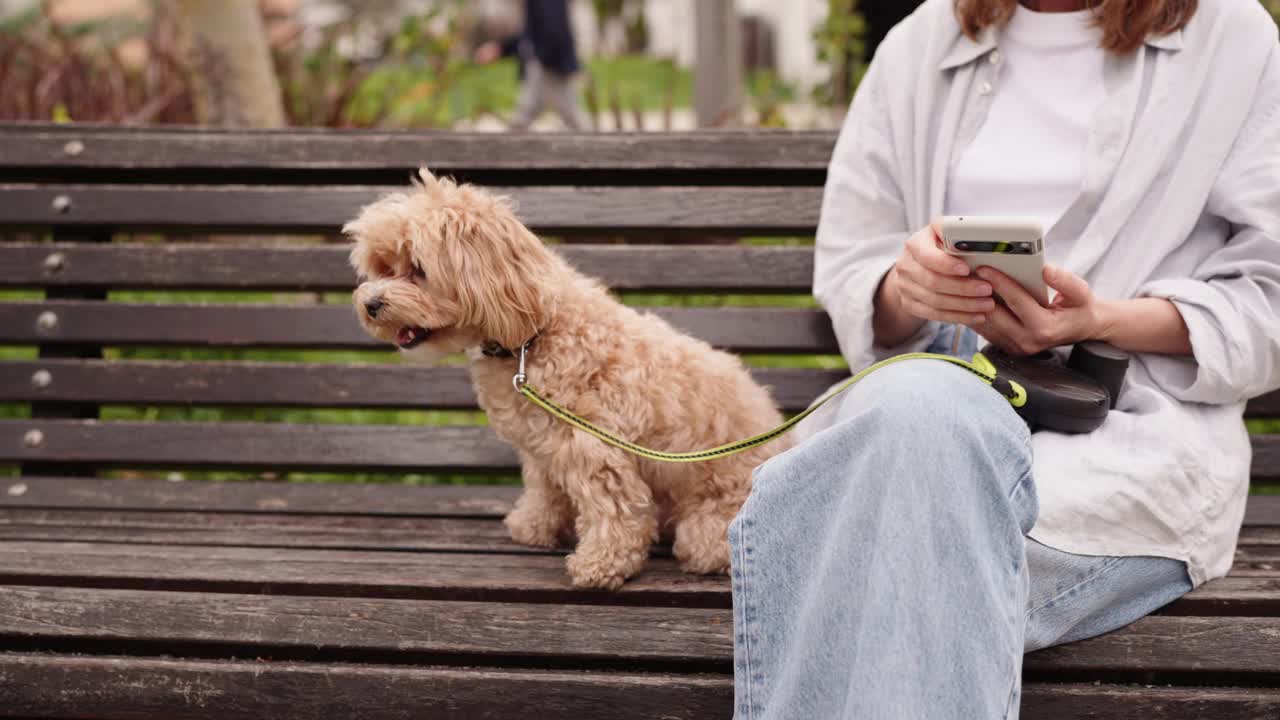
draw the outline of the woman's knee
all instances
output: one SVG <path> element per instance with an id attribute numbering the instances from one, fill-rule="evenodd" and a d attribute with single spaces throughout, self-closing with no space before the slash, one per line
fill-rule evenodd
<path id="1" fill-rule="evenodd" d="M 866 377 L 840 398 L 834 424 L 757 469 L 757 485 L 769 486 L 775 477 L 804 478 L 804 482 L 836 486 L 882 482 L 897 486 L 921 476 L 970 477 L 1001 481 L 1012 494 L 1015 482 L 1030 471 L 1029 431 L 1001 395 L 966 370 L 939 361 L 913 360 L 887 366 Z"/>
<path id="2" fill-rule="evenodd" d="M 867 376 L 839 399 L 833 422 L 826 432 L 840 438 L 839 445 L 850 448 L 864 445 L 871 439 L 899 446 L 933 447 L 955 443 L 968 444 L 994 435 L 1022 445 L 1029 441 L 1029 432 L 1006 399 L 979 378 L 962 368 L 936 360 L 918 359 L 888 365 Z"/>

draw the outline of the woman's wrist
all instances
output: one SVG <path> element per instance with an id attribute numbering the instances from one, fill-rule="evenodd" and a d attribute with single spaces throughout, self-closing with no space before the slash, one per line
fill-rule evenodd
<path id="1" fill-rule="evenodd" d="M 1085 340 L 1098 340 L 1115 345 L 1116 331 L 1120 316 L 1124 313 L 1115 300 L 1095 300 L 1092 314 L 1091 325 L 1086 334 Z"/>
<path id="2" fill-rule="evenodd" d="M 924 320 L 911 315 L 903 308 L 897 287 L 898 279 L 895 265 L 884 275 L 874 297 L 872 324 L 874 343 L 881 347 L 894 347 L 906 341 L 924 324 Z"/>
<path id="3" fill-rule="evenodd" d="M 1099 300 L 1094 303 L 1091 326 L 1087 339 L 1102 340 L 1124 351 L 1185 355 L 1192 353 L 1188 329 L 1181 313 L 1173 303 L 1168 300 L 1159 298 L 1138 298 L 1123 300 Z"/>

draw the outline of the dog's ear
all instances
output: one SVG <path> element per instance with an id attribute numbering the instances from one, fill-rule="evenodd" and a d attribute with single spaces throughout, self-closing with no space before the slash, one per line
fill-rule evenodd
<path id="1" fill-rule="evenodd" d="M 359 275 L 371 277 L 386 269 L 378 267 L 377 258 L 380 248 L 385 255 L 388 249 L 394 253 L 403 242 L 402 238 L 413 228 L 406 215 L 411 197 L 403 193 L 391 193 L 362 208 L 358 216 L 343 226 L 342 233 L 354 242 L 349 258 L 351 266 Z"/>
<path id="2" fill-rule="evenodd" d="M 462 324 L 477 328 L 488 338 L 493 338 L 506 348 L 516 348 L 533 338 L 541 329 L 540 324 L 545 320 L 547 291 L 557 274 L 557 266 L 549 250 L 503 207 L 477 221 L 474 215 L 461 222 L 456 235 L 445 243 L 446 251 L 460 310 Z"/>

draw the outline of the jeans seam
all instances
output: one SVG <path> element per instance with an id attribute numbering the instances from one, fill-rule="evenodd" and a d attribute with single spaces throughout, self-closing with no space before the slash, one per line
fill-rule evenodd
<path id="1" fill-rule="evenodd" d="M 1019 690 L 1022 684 L 1022 680 L 1020 676 L 1016 677 L 1010 689 L 1006 704 L 1006 709 L 1003 715 L 1003 717 L 1007 719 L 1014 708 L 1014 700 L 1020 695 Z"/>
<path id="2" fill-rule="evenodd" d="M 738 580 L 741 590 L 740 595 L 742 599 L 742 621 L 743 669 L 745 676 L 743 685 L 746 698 L 742 708 L 745 714 L 745 720 L 750 720 L 754 717 L 753 690 L 754 679 L 751 669 L 751 638 L 752 632 L 749 614 L 749 602 L 747 598 L 747 580 L 748 570 L 745 549 L 747 544 L 746 525 L 745 518 L 739 525 L 739 545 L 737 550 L 738 558 L 741 568 Z"/>
<path id="3" fill-rule="evenodd" d="M 1103 564 L 1091 571 L 1077 582 L 1062 590 L 1033 608 L 1029 608 L 1026 612 L 1025 617 L 1028 621 L 1033 614 L 1043 609 L 1095 579 L 1118 564 L 1126 558 L 1122 557 L 1109 557 Z"/>

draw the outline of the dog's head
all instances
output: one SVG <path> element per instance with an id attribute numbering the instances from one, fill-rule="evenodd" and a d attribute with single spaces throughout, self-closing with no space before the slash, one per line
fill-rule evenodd
<path id="1" fill-rule="evenodd" d="M 508 349 L 518 347 L 537 334 L 545 314 L 546 288 L 553 287 L 558 268 L 553 255 L 517 219 L 507 199 L 436 176 L 422 168 L 419 182 L 409 191 L 389 195 L 363 208 L 359 216 L 342 230 L 356 241 L 350 260 L 361 280 L 352 297 L 360 322 L 369 333 L 429 361 L 494 339 Z"/>

